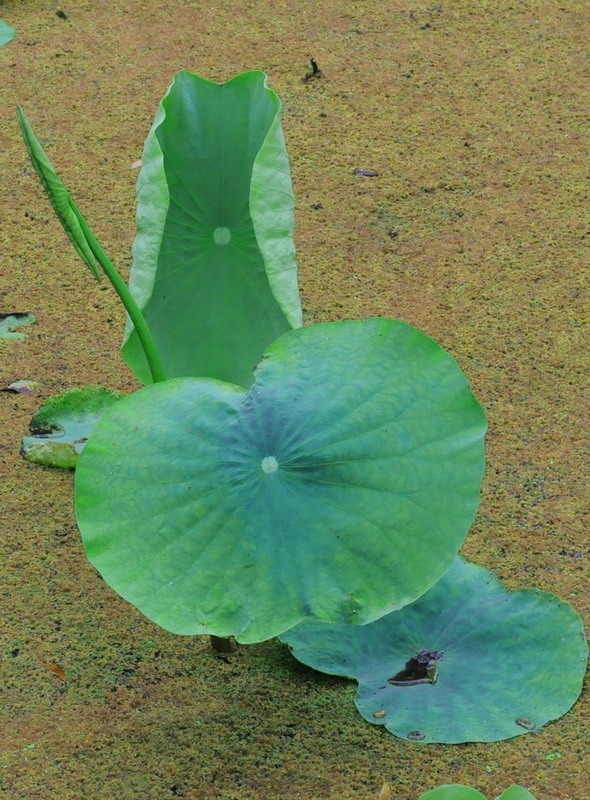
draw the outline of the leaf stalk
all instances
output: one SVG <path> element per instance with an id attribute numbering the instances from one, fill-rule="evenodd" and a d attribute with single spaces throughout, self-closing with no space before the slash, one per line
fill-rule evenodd
<path id="1" fill-rule="evenodd" d="M 132 295 L 128 287 L 90 230 L 83 216 L 76 207 L 74 211 L 87 242 L 93 254 L 121 300 L 136 330 L 147 360 L 154 383 L 165 380 L 164 368 L 153 337 L 143 314 Z"/>

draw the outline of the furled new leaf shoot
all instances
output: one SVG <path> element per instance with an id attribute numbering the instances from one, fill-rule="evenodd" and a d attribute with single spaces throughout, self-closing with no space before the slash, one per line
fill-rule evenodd
<path id="1" fill-rule="evenodd" d="M 127 286 L 93 234 L 90 230 L 83 216 L 51 164 L 30 125 L 22 108 L 18 106 L 18 117 L 24 141 L 32 164 L 65 231 L 77 252 L 97 280 L 101 279 L 101 267 L 123 303 L 134 325 L 154 382 L 164 380 L 164 370 L 155 343 L 141 311 Z"/>

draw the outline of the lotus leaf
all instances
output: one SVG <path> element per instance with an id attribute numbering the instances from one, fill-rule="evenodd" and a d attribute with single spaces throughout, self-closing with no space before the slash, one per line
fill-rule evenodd
<path id="1" fill-rule="evenodd" d="M 258 367 L 250 390 L 211 379 L 177 379 L 149 386 L 115 404 L 101 419 L 79 460 L 76 475 L 76 513 L 88 557 L 109 584 L 156 623 L 178 634 L 236 635 L 242 643 L 265 640 L 310 617 L 333 622 L 366 623 L 421 596 L 451 565 L 476 511 L 484 462 L 485 417 L 456 362 L 435 342 L 413 327 L 393 319 L 326 323 L 288 331 L 269 348 Z"/>
<path id="2" fill-rule="evenodd" d="M 14 312 L 12 313 L 4 313 L 0 314 L 0 338 L 12 340 L 19 339 L 24 339 L 28 336 L 16 329 L 36 323 L 36 316 L 27 312 Z"/>
<path id="3" fill-rule="evenodd" d="M 422 794 L 418 800 L 486 800 L 483 794 L 473 788 L 459 784 L 450 784 L 441 786 Z M 521 786 L 513 785 L 507 789 L 494 800 L 535 800 L 535 798 L 528 790 Z"/>
<path id="4" fill-rule="evenodd" d="M 94 427 L 106 409 L 124 397 L 123 393 L 108 390 L 99 386 L 90 386 L 80 389 L 73 389 L 51 398 L 38 410 L 31 420 L 30 427 L 32 435 L 23 439 L 21 453 L 29 461 L 46 466 L 73 469 L 84 446 Z"/>
<path id="5" fill-rule="evenodd" d="M 16 33 L 14 29 L 7 24 L 4 20 L 0 20 L 0 47 L 8 43 L 14 39 Z"/>
<path id="6" fill-rule="evenodd" d="M 137 234 L 134 244 L 130 288 L 147 321 L 165 366 L 166 377 L 208 376 L 249 387 L 254 369 L 266 347 L 288 329 L 302 325 L 293 246 L 294 204 L 287 155 L 280 120 L 280 100 L 267 86 L 266 75 L 259 71 L 246 72 L 223 84 L 213 83 L 187 71 L 176 73 L 172 85 L 162 101 L 146 143 L 137 188 Z M 122 357 L 144 383 L 151 382 L 145 358 L 132 325 L 128 323 Z"/>
<path id="7" fill-rule="evenodd" d="M 489 571 L 458 558 L 450 570 L 416 602 L 363 627 L 304 623 L 282 635 L 296 658 L 309 666 L 328 673 L 355 677 L 359 684 L 356 705 L 362 716 L 373 724 L 383 725 L 398 737 L 425 743 L 438 742 L 493 741 L 514 737 L 537 729 L 566 713 L 581 693 L 588 652 L 581 619 L 571 606 L 551 594 L 536 590 L 523 590 L 510 594 Z M 409 675 L 408 665 L 423 653 L 430 653 L 432 669 L 429 680 L 425 670 Z"/>

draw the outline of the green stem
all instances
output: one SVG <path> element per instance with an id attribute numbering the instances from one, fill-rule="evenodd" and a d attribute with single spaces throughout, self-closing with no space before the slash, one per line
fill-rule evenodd
<path id="1" fill-rule="evenodd" d="M 83 216 L 75 208 L 76 216 L 90 248 L 122 302 L 135 328 L 149 366 L 154 383 L 165 380 L 165 375 L 163 365 L 155 343 L 144 316 L 124 281 L 90 230 Z"/>

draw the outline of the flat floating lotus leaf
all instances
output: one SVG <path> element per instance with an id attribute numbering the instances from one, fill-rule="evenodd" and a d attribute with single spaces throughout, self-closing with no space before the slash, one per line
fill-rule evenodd
<path id="1" fill-rule="evenodd" d="M 513 785 L 507 789 L 494 800 L 537 800 L 526 788 L 517 785 Z"/>
<path id="2" fill-rule="evenodd" d="M 216 378 L 249 387 L 254 369 L 266 347 L 287 330 L 302 325 L 293 240 L 294 204 L 287 154 L 280 121 L 280 100 L 267 86 L 267 76 L 259 71 L 247 72 L 219 85 L 187 71 L 178 72 L 160 106 L 145 145 L 137 188 L 137 234 L 134 244 L 130 288 L 145 316 L 164 362 L 167 378 L 192 376 Z M 122 354 L 127 364 L 144 383 L 152 382 L 135 330 L 128 324 Z"/>
<path id="3" fill-rule="evenodd" d="M 14 29 L 7 24 L 4 20 L 0 20 L 0 47 L 8 43 L 14 39 L 16 33 Z"/>
<path id="4" fill-rule="evenodd" d="M 17 330 L 20 326 L 21 327 L 36 323 L 36 316 L 27 312 L 0 313 L 0 338 L 7 339 L 25 339 L 27 335 Z"/>
<path id="5" fill-rule="evenodd" d="M 421 795 L 418 800 L 486 800 L 486 798 L 477 790 L 467 786 L 458 784 L 451 784 L 438 787 Z M 536 800 L 534 796 L 526 789 L 520 786 L 513 785 L 496 798 L 496 800 Z"/>
<path id="6" fill-rule="evenodd" d="M 320 324 L 290 331 L 268 348 L 249 391 L 211 379 L 185 378 L 151 385 L 121 401 L 103 416 L 82 455 L 76 473 L 76 511 L 88 557 L 109 584 L 153 621 L 176 633 L 234 635 L 244 642 L 263 641 L 310 617 L 341 623 L 366 623 L 417 598 L 450 567 L 476 511 L 484 462 L 485 418 L 455 360 L 426 335 L 399 321 L 375 319 Z"/>
<path id="7" fill-rule="evenodd" d="M 480 792 L 474 788 L 459 784 L 444 785 L 428 791 L 420 796 L 417 800 L 486 800 L 485 796 Z"/>
<path id="8" fill-rule="evenodd" d="M 26 460 L 42 465 L 70 469 L 75 468 L 78 457 L 96 424 L 106 409 L 119 401 L 125 394 L 96 386 L 90 386 L 80 389 L 72 389 L 49 399 L 33 417 L 30 424 L 31 436 L 23 438 L 21 452 Z"/>
<path id="9" fill-rule="evenodd" d="M 307 622 L 283 634 L 281 640 L 288 643 L 296 659 L 320 671 L 357 678 L 359 684 L 356 705 L 362 716 L 371 723 L 382 725 L 397 736 L 414 741 L 455 743 L 470 741 L 497 741 L 535 730 L 567 713 L 581 692 L 588 651 L 580 617 L 571 606 L 551 594 L 532 589 L 509 593 L 489 571 L 458 558 L 452 568 L 415 603 L 365 626 L 331 626 Z M 419 658 L 429 652 L 430 658 Z"/>

